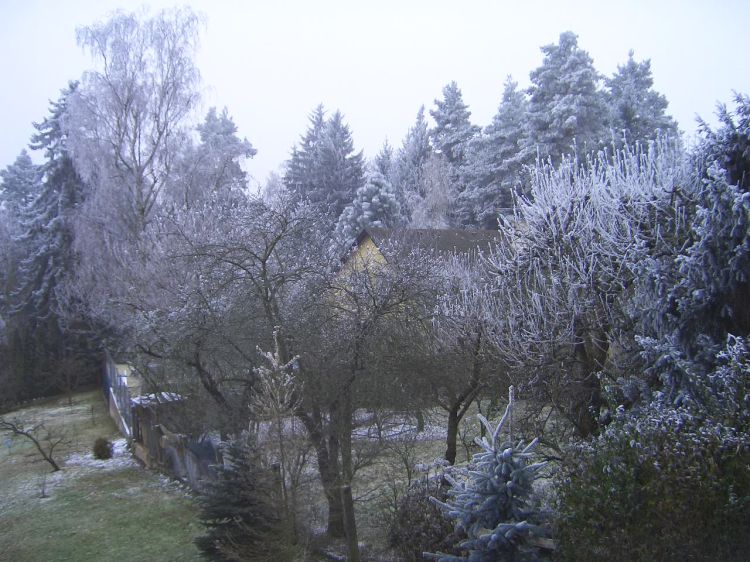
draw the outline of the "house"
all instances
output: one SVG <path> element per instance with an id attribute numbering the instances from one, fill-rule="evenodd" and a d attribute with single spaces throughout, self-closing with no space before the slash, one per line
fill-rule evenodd
<path id="1" fill-rule="evenodd" d="M 414 251 L 428 251 L 442 257 L 479 255 L 479 253 L 488 253 L 494 245 L 502 240 L 499 231 L 489 230 L 429 229 L 392 229 L 371 227 L 363 230 L 359 235 L 342 261 L 342 272 L 345 273 L 363 269 L 374 264 L 385 264 L 396 256 L 405 256 Z"/>

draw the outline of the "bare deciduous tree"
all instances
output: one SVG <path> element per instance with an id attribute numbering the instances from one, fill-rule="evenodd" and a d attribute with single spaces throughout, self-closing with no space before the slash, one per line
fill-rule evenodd
<path id="1" fill-rule="evenodd" d="M 53 472 L 59 471 L 60 467 L 58 463 L 53 457 L 55 450 L 59 445 L 68 443 L 67 434 L 62 430 L 48 427 L 42 422 L 34 423 L 28 427 L 27 422 L 20 419 L 7 419 L 0 416 L 0 431 L 12 434 L 30 440 L 38 452 L 42 457 L 52 468 Z"/>

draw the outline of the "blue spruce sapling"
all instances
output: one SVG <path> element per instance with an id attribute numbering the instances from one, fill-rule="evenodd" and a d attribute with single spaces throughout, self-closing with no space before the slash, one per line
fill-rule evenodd
<path id="1" fill-rule="evenodd" d="M 483 437 L 474 441 L 483 449 L 474 456 L 468 468 L 453 469 L 460 473 L 460 478 L 446 477 L 453 488 L 448 492 L 450 499 L 446 502 L 431 498 L 469 536 L 458 546 L 469 553 L 464 558 L 441 553 L 424 553 L 425 558 L 446 562 L 468 561 L 477 562 L 521 561 L 535 559 L 536 549 L 529 539 L 542 535 L 542 529 L 532 521 L 534 513 L 530 500 L 532 485 L 537 473 L 546 463 L 529 464 L 538 440 L 534 440 L 526 446 L 521 440 L 514 445 L 512 436 L 513 388 L 511 386 L 508 406 L 497 427 L 493 428 L 483 415 L 477 416 L 491 438 Z M 502 432 L 507 427 L 507 439 L 503 439 Z"/>

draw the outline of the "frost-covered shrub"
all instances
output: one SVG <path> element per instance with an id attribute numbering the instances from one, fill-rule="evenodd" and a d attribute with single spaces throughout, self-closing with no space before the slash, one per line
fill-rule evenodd
<path id="1" fill-rule="evenodd" d="M 416 481 L 398 503 L 388 534 L 390 545 L 407 561 L 423 560 L 422 553 L 426 551 L 442 551 L 458 555 L 459 551 L 453 546 L 465 538 L 465 534 L 454 532 L 453 523 L 445 516 L 440 508 L 430 501 L 431 496 L 443 500 L 447 499 L 446 488 L 441 486 L 440 479 Z"/>
<path id="2" fill-rule="evenodd" d="M 95 440 L 93 447 L 93 454 L 95 459 L 104 460 L 112 458 L 113 454 L 113 445 L 111 441 L 102 437 L 100 437 Z"/>
<path id="3" fill-rule="evenodd" d="M 571 452 L 558 476 L 558 517 L 555 531 L 561 560 L 651 561 L 656 560 L 744 560 L 750 544 L 750 455 L 747 437 L 733 429 L 692 414 L 686 409 L 653 405 L 636 416 L 620 410 L 615 420 L 597 440 L 579 445 Z"/>
<path id="4" fill-rule="evenodd" d="M 496 428 L 492 428 L 483 416 L 478 416 L 491 438 L 476 439 L 483 451 L 474 455 L 468 469 L 456 469 L 459 478 L 447 477 L 453 487 L 448 492 L 449 499 L 444 502 L 437 499 L 432 500 L 456 521 L 456 526 L 466 532 L 467 536 L 458 546 L 469 553 L 464 557 L 441 553 L 424 555 L 440 562 L 486 562 L 539 560 L 537 549 L 530 539 L 543 535 L 544 531 L 538 524 L 538 513 L 531 501 L 532 485 L 537 472 L 545 463 L 529 464 L 537 439 L 526 445 L 521 442 L 513 443 L 511 435 L 505 440 L 501 440 L 502 434 L 511 415 L 513 404 L 512 399 L 503 417 Z"/>

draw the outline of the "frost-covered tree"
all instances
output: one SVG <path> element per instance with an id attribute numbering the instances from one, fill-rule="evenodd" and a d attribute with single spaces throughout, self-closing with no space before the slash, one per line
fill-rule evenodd
<path id="1" fill-rule="evenodd" d="M 425 164 L 432 151 L 430 144 L 428 127 L 424 114 L 424 105 L 419 110 L 414 124 L 408 131 L 402 142 L 402 146 L 397 151 L 394 159 L 392 181 L 398 195 L 407 222 L 411 217 L 408 199 L 419 192 Z"/>
<path id="2" fill-rule="evenodd" d="M 750 142 L 750 100 L 738 94 L 734 112 L 720 108 L 720 127 L 714 131 L 704 125 L 702 141 L 691 156 L 686 171 L 666 197 L 646 199 L 653 215 L 652 228 L 641 230 L 640 258 L 628 266 L 634 273 L 633 308 L 636 330 L 649 337 L 639 337 L 643 363 L 640 370 L 607 385 L 609 401 L 617 408 L 610 424 L 597 439 L 577 447 L 568 458 L 561 478 L 559 535 L 561 555 L 569 559 L 589 559 L 593 554 L 615 560 L 649 560 L 662 558 L 742 560 L 748 547 L 746 530 L 750 522 L 750 510 L 743 500 L 750 488 L 747 451 L 750 440 L 750 406 L 747 399 L 750 382 L 750 358 L 746 342 L 750 321 L 745 304 L 748 298 L 748 238 L 750 219 L 747 192 L 748 146 Z M 645 529 L 644 517 L 652 523 Z"/>
<path id="3" fill-rule="evenodd" d="M 655 139 L 659 133 L 676 139 L 678 132 L 676 121 L 665 113 L 668 103 L 666 97 L 654 90 L 650 60 L 639 62 L 635 61 L 631 50 L 626 64 L 618 66 L 618 70 L 612 77 L 605 80 L 606 88 L 606 98 L 610 111 L 610 125 L 617 139 L 623 136 L 626 142 L 645 142 Z"/>
<path id="4" fill-rule="evenodd" d="M 478 226 L 482 228 L 497 228 L 497 222 L 501 213 L 509 213 L 512 206 L 513 193 L 521 188 L 524 159 L 523 150 L 526 140 L 527 116 L 527 100 L 525 94 L 517 89 L 517 83 L 509 77 L 506 81 L 501 103 L 492 121 L 470 145 L 469 156 L 466 163 L 461 169 L 461 181 L 467 186 L 459 196 L 460 213 L 464 223 Z"/>
<path id="5" fill-rule="evenodd" d="M 37 132 L 32 136 L 30 148 L 44 152 L 45 162 L 37 168 L 38 185 L 33 196 L 17 212 L 15 219 L 16 227 L 13 244 L 21 254 L 16 259 L 12 286 L 7 299 L 8 327 L 16 343 L 25 342 L 23 346 L 13 345 L 9 350 L 17 359 L 28 358 L 22 362 L 9 361 L 8 365 L 23 369 L 26 395 L 73 389 L 79 381 L 92 380 L 98 359 L 94 357 L 96 345 L 80 333 L 81 319 L 61 296 L 60 291 L 73 274 L 76 262 L 73 248 L 74 216 L 84 198 L 85 186 L 76 172 L 68 148 L 65 122 L 70 98 L 74 93 L 78 83 L 72 82 L 61 93 L 59 100 L 50 104 L 50 114 L 40 123 L 34 125 Z"/>
<path id="6" fill-rule="evenodd" d="M 29 204 L 38 193 L 40 182 L 40 168 L 32 162 L 31 158 L 26 150 L 22 150 L 14 162 L 0 172 L 0 178 L 2 182 L 0 186 L 0 202 L 8 211 L 11 215 L 18 216 L 22 210 Z"/>
<path id="7" fill-rule="evenodd" d="M 197 47 L 199 19 L 191 10 L 185 9 L 164 11 L 152 17 L 132 13 L 116 12 L 108 20 L 77 29 L 77 41 L 99 64 L 99 69 L 85 73 L 76 95 L 71 101 L 71 146 L 78 170 L 94 190 L 89 202 L 97 207 L 88 211 L 102 216 L 111 208 L 107 221 L 135 234 L 143 230 L 151 217 L 183 146 L 188 118 L 198 99 L 199 74 L 193 59 Z"/>
<path id="8" fill-rule="evenodd" d="M 747 148 L 750 144 L 750 98 L 738 94 L 734 113 L 723 107 L 719 111 L 720 127 L 715 131 L 703 124 L 703 139 L 692 158 L 692 179 L 682 183 L 674 196 L 682 211 L 682 222 L 671 253 L 664 260 L 656 251 L 641 261 L 641 280 L 638 290 L 639 303 L 650 303 L 645 313 L 640 317 L 642 333 L 652 338 L 644 341 L 646 348 L 657 347 L 653 355 L 662 357 L 651 371 L 661 377 L 665 394 L 672 400 L 695 399 L 694 373 L 705 373 L 714 367 L 729 335 L 745 337 L 750 333 L 750 316 L 744 304 L 750 297 L 746 273 L 750 268 L 750 205 L 747 195 L 750 165 Z"/>
<path id="9" fill-rule="evenodd" d="M 436 291 L 439 295 L 433 314 L 430 344 L 427 354 L 434 356 L 437 364 L 429 373 L 429 387 L 433 394 L 432 400 L 447 413 L 445 461 L 453 465 L 456 461 L 459 425 L 476 400 L 490 388 L 500 386 L 504 383 L 502 361 L 497 357 L 490 333 L 495 325 L 488 319 L 493 312 L 491 299 L 487 298 L 489 289 L 485 281 L 486 274 L 481 264 L 480 248 L 466 255 L 453 257 L 442 263 L 440 281 L 435 281 Z M 486 234 L 487 247 L 494 239 Z"/>
<path id="10" fill-rule="evenodd" d="M 448 492 L 449 499 L 444 502 L 433 499 L 448 517 L 457 520 L 456 525 L 465 531 L 468 537 L 459 544 L 462 550 L 469 551 L 466 557 L 443 554 L 426 554 L 428 558 L 444 562 L 474 562 L 529 561 L 537 559 L 537 548 L 529 544 L 529 539 L 543 534 L 530 499 L 534 478 L 545 463 L 530 464 L 537 442 L 536 438 L 528 444 L 515 440 L 511 424 L 514 405 L 511 390 L 511 399 L 500 422 L 494 427 L 480 414 L 479 419 L 490 438 L 484 437 L 475 440 L 482 450 L 474 456 L 468 468 L 455 470 L 460 477 L 446 476 L 452 487 Z M 508 436 L 502 435 L 507 430 Z"/>
<path id="11" fill-rule="evenodd" d="M 584 154 L 597 149 L 607 137 L 607 108 L 603 94 L 599 88 L 600 77 L 589 54 L 578 46 L 577 36 L 571 32 L 565 32 L 560 35 L 559 44 L 550 44 L 541 48 L 544 58 L 541 66 L 530 73 L 532 85 L 529 89 L 529 135 L 525 150 L 531 159 L 538 154 L 544 160 L 551 158 L 554 164 L 559 164 L 562 155 L 577 152 Z"/>
<path id="12" fill-rule="evenodd" d="M 454 80 L 443 88 L 443 99 L 435 99 L 436 109 L 429 111 L 436 124 L 435 128 L 430 131 L 430 137 L 434 150 L 442 155 L 451 165 L 458 166 L 463 163 L 469 141 L 479 132 L 479 128 L 470 122 L 471 113 L 463 100 L 461 91 Z"/>
<path id="13" fill-rule="evenodd" d="M 73 164 L 68 148 L 68 136 L 64 123 L 67 114 L 70 97 L 75 94 L 78 83 L 72 82 L 61 94 L 60 100 L 51 103 L 50 114 L 40 123 L 34 125 L 38 132 L 31 138 L 31 147 L 36 150 L 43 150 L 46 160 L 40 169 L 43 179 L 39 191 L 33 200 L 28 203 L 23 212 L 21 240 L 32 250 L 21 263 L 19 284 L 24 307 L 28 307 L 39 319 L 61 313 L 55 292 L 65 278 L 72 274 L 75 261 L 73 253 L 73 218 L 85 195 L 85 187 Z"/>
<path id="14" fill-rule="evenodd" d="M 386 138 L 383 145 L 373 161 L 374 169 L 390 181 L 392 181 L 395 155 L 393 148 L 390 144 Z"/>
<path id="15" fill-rule="evenodd" d="M 364 159 L 362 151 L 355 153 L 353 139 L 349 127 L 344 123 L 342 112 L 336 111 L 327 122 L 320 152 L 320 167 L 322 183 L 315 194 L 308 194 L 311 201 L 324 203 L 330 211 L 333 217 L 338 217 L 346 205 L 352 201 L 357 191 L 364 183 Z"/>
<path id="16" fill-rule="evenodd" d="M 353 200 L 356 192 L 364 183 L 364 158 L 362 152 L 355 152 L 351 131 L 344 121 L 342 113 L 337 110 L 330 118 L 326 119 L 323 107 L 319 105 L 310 117 L 310 124 L 298 147 L 294 146 L 283 181 L 291 195 L 301 201 L 306 201 L 325 209 L 334 222 L 340 215 L 345 206 Z"/>
<path id="17" fill-rule="evenodd" d="M 415 228 L 448 228 L 455 225 L 456 200 L 458 196 L 458 190 L 454 181 L 453 169 L 443 156 L 438 154 L 431 154 L 422 165 L 418 184 L 416 186 L 416 191 L 405 193 L 406 204 L 410 215 L 410 227 Z"/>
<path id="18" fill-rule="evenodd" d="M 372 172 L 365 185 L 357 190 L 354 200 L 344 209 L 339 218 L 336 228 L 336 237 L 344 244 L 350 244 L 363 229 L 370 227 L 380 227 L 391 228 L 397 225 L 401 217 L 401 209 L 393 187 L 380 172 Z"/>
<path id="19" fill-rule="evenodd" d="M 284 184 L 289 193 L 297 200 L 303 200 L 306 193 L 314 192 L 316 184 L 321 180 L 317 177 L 318 171 L 318 157 L 326 124 L 325 111 L 321 103 L 315 108 L 308 118 L 309 122 L 307 130 L 300 140 L 299 144 L 293 147 L 290 159 L 286 163 L 286 169 L 283 179 Z"/>
<path id="20" fill-rule="evenodd" d="M 174 201 L 185 206 L 191 206 L 206 199 L 212 193 L 229 196 L 233 193 L 242 192 L 247 186 L 247 178 L 242 166 L 243 161 L 254 156 L 257 152 L 247 139 L 240 139 L 237 135 L 237 128 L 225 107 L 220 114 L 215 108 L 211 108 L 202 123 L 196 127 L 200 137 L 200 142 L 197 146 L 187 143 L 184 152 L 179 158 L 169 179 L 167 190 Z"/>
<path id="21" fill-rule="evenodd" d="M 640 278 L 637 267 L 646 257 L 649 244 L 659 248 L 663 243 L 654 236 L 669 238 L 683 223 L 670 224 L 667 219 L 675 214 L 673 192 L 688 180 L 680 151 L 664 141 L 647 148 L 625 149 L 608 158 L 602 155 L 585 163 L 567 159 L 558 167 L 544 167 L 536 170 L 528 196 L 520 198 L 513 217 L 500 224 L 500 233 L 507 242 L 498 244 L 488 260 L 496 311 L 490 315 L 495 327 L 490 331 L 520 390 L 531 393 L 544 404 L 553 404 L 582 437 L 596 432 L 602 399 L 602 382 L 621 373 L 617 362 L 624 361 L 633 345 L 629 288 Z"/>

